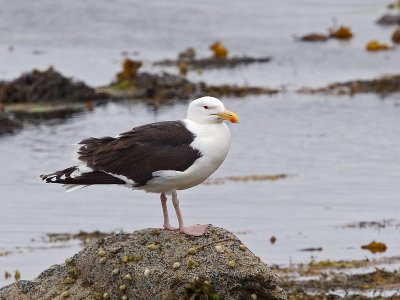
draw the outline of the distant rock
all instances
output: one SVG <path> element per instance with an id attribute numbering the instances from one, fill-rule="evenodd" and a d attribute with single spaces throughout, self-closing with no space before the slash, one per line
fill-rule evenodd
<path id="1" fill-rule="evenodd" d="M 54 265 L 45 271 L 32 281 L 20 281 L 0 289 L 0 300 L 17 299 L 21 300 L 36 299 L 182 299 L 226 299 L 286 299 L 286 294 L 277 284 L 278 280 L 269 267 L 244 246 L 238 238 L 227 230 L 211 226 L 203 237 L 193 237 L 174 232 L 157 229 L 146 229 L 127 234 L 123 233 L 101 238 L 91 244 L 61 265 Z"/>
<path id="2" fill-rule="evenodd" d="M 172 101 L 192 99 L 206 95 L 212 96 L 220 98 L 226 96 L 243 97 L 249 95 L 259 95 L 263 94 L 270 95 L 276 94 L 280 90 L 260 87 L 229 85 L 208 85 L 203 82 L 195 83 L 190 81 L 183 77 L 167 73 L 157 74 L 152 74 L 145 72 L 139 72 L 130 80 L 115 81 L 109 87 L 100 87 L 97 91 L 105 93 L 116 99 L 134 99 L 151 103 L 157 105 L 168 103 Z"/>
<path id="3" fill-rule="evenodd" d="M 77 82 L 65 77 L 50 67 L 49 69 L 42 71 L 34 70 L 31 72 L 23 74 L 18 78 L 10 82 L 0 82 L 0 103 L 6 104 L 25 103 L 35 103 L 56 102 L 60 102 L 64 103 L 69 102 L 85 102 L 91 100 L 91 101 L 103 98 L 106 96 L 96 92 L 93 88 L 89 87 L 82 82 Z"/>
<path id="4" fill-rule="evenodd" d="M 311 42 L 324 42 L 328 40 L 329 38 L 330 37 L 325 34 L 317 33 L 309 33 L 311 34 L 307 34 L 299 38 L 300 41 Z"/>
<path id="5" fill-rule="evenodd" d="M 254 57 L 244 56 L 238 57 L 234 56 L 236 57 L 224 58 L 213 57 L 197 59 L 193 58 L 184 60 L 180 58 L 176 59 L 178 60 L 168 59 L 162 60 L 154 63 L 154 65 L 165 66 L 179 66 L 179 63 L 183 61 L 192 69 L 197 70 L 209 69 L 230 68 L 234 68 L 240 66 L 245 66 L 250 64 L 261 63 L 267 63 L 271 61 L 272 57 Z"/>
<path id="6" fill-rule="evenodd" d="M 386 14 L 381 17 L 381 18 L 376 21 L 377 24 L 386 26 L 399 25 L 400 25 L 400 14 L 394 15 L 390 14 Z"/>
<path id="7" fill-rule="evenodd" d="M 349 81 L 345 82 L 333 83 L 325 87 L 319 88 L 310 88 L 304 87 L 296 91 L 299 93 L 310 94 L 322 93 L 323 94 L 348 95 L 354 95 L 360 93 L 375 93 L 383 97 L 393 93 L 400 93 L 400 74 L 396 74 L 394 75 L 389 75 L 381 77 L 376 79 L 368 80 L 361 80 Z"/>

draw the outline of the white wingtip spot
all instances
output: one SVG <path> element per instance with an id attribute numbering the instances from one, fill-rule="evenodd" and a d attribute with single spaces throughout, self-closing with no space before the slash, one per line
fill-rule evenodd
<path id="1" fill-rule="evenodd" d="M 66 188 L 65 192 L 68 193 L 75 191 L 82 188 L 88 187 L 90 185 L 86 185 L 72 184 L 64 184 L 66 185 L 62 185 Z"/>

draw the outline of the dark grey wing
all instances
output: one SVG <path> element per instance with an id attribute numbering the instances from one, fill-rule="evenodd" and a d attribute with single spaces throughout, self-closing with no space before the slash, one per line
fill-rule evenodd
<path id="1" fill-rule="evenodd" d="M 107 137 L 98 139 L 94 138 L 87 139 L 80 142 L 82 145 L 78 151 L 79 159 L 95 171 L 102 171 L 113 174 L 122 175 L 134 181 L 137 186 L 145 185 L 147 181 L 153 178 L 153 172 L 161 170 L 170 170 L 183 171 L 190 167 L 202 154 L 198 151 L 190 146 L 195 137 L 192 132 L 187 129 L 183 122 L 179 121 L 163 122 L 150 124 L 134 128 L 130 131 L 121 134 L 115 138 Z"/>

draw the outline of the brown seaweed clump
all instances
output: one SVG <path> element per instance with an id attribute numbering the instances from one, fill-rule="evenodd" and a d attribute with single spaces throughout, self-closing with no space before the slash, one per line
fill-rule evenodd
<path id="1" fill-rule="evenodd" d="M 361 246 L 361 249 L 368 250 L 372 253 L 381 253 L 386 252 L 387 248 L 386 244 L 380 242 L 372 241 L 372 242 L 366 245 Z"/>
<path id="2" fill-rule="evenodd" d="M 341 26 L 338 28 L 334 29 L 330 29 L 330 37 L 341 40 L 348 40 L 352 38 L 353 36 L 353 34 L 350 28 L 351 27 Z"/>
<path id="3" fill-rule="evenodd" d="M 22 76 L 10 82 L 0 82 L 0 103 L 9 104 L 24 103 L 67 102 L 85 102 L 88 100 L 95 100 L 104 98 L 105 95 L 96 93 L 94 89 L 86 85 L 82 82 L 76 82 L 69 78 L 63 76 L 51 67 L 44 71 L 35 70 L 31 72 L 23 74 Z"/>
<path id="4" fill-rule="evenodd" d="M 333 28 L 329 29 L 329 33 L 328 35 L 319 33 L 313 33 L 307 34 L 299 38 L 300 41 L 311 42 L 324 42 L 331 38 L 342 40 L 348 40 L 352 38 L 353 34 L 350 28 L 351 27 L 341 26 L 338 28 Z"/>
<path id="5" fill-rule="evenodd" d="M 119 82 L 128 81 L 133 81 L 139 69 L 142 65 L 142 61 L 134 61 L 127 58 L 123 61 L 122 70 L 117 75 L 117 79 Z"/>
<path id="6" fill-rule="evenodd" d="M 349 261 L 312 261 L 308 264 L 304 264 L 294 265 L 288 268 L 281 268 L 277 266 L 273 268 L 279 275 L 282 281 L 281 286 L 285 288 L 288 295 L 288 299 L 295 300 L 303 299 L 306 300 L 340 300 L 344 299 L 361 300 L 400 300 L 400 295 L 396 292 L 400 287 L 400 274 L 397 270 L 392 271 L 388 271 L 376 266 L 379 265 L 384 266 L 398 263 L 400 257 L 393 257 L 389 258 L 382 258 L 378 260 L 372 259 Z M 366 272 L 366 268 L 370 268 L 370 271 Z"/>
<path id="7" fill-rule="evenodd" d="M 213 53 L 213 57 L 219 59 L 223 59 L 227 58 L 228 54 L 229 53 L 227 48 L 219 41 L 217 41 L 210 45 L 210 51 L 211 49 Z"/>
<path id="8" fill-rule="evenodd" d="M 371 40 L 373 41 L 368 42 L 366 46 L 366 50 L 371 52 L 382 51 L 389 50 L 389 46 L 386 44 L 379 43 L 379 42 L 375 40 Z"/>
<path id="9" fill-rule="evenodd" d="M 398 44 L 400 44 L 400 27 L 398 27 L 393 33 L 391 38 L 393 42 L 393 43 Z"/>

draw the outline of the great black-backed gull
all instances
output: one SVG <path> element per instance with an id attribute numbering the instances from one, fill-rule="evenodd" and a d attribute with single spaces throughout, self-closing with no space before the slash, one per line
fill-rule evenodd
<path id="1" fill-rule="evenodd" d="M 136 127 L 115 137 L 89 138 L 81 141 L 77 152 L 79 163 L 75 166 L 46 175 L 41 175 L 42 179 L 48 183 L 57 183 L 67 185 L 67 189 L 73 190 L 80 187 L 101 184 L 118 184 L 153 193 L 160 193 L 164 221 L 163 227 L 167 230 L 174 230 L 169 221 L 167 206 L 167 195 L 172 195 L 172 199 L 179 225 L 179 230 L 185 234 L 197 236 L 204 234 L 208 225 L 196 225 L 185 227 L 179 205 L 177 190 L 184 190 L 200 184 L 216 171 L 226 157 L 230 146 L 230 132 L 224 120 L 234 123 L 239 122 L 236 114 L 225 109 L 221 101 L 212 97 L 202 97 L 190 103 L 186 119 L 178 121 L 159 122 Z"/>

